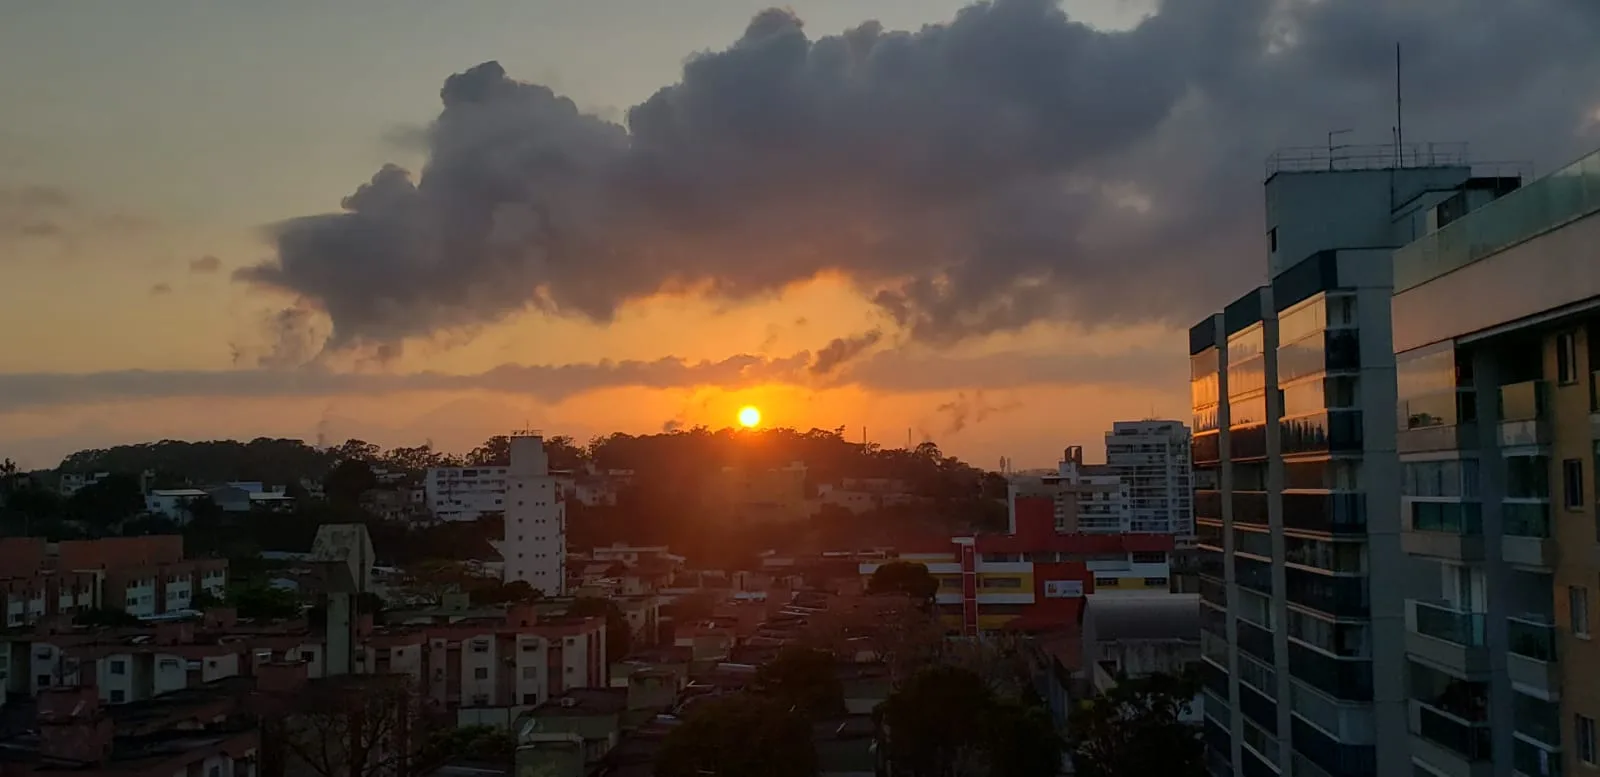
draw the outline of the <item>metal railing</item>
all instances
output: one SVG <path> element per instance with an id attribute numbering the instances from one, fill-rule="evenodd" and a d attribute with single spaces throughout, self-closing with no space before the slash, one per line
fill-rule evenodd
<path id="1" fill-rule="evenodd" d="M 1394 253 L 1394 291 L 1398 293 L 1465 266 L 1569 222 L 1600 211 L 1600 149 L 1555 172 L 1492 201 L 1440 229 L 1413 242 Z"/>
<path id="2" fill-rule="evenodd" d="M 1273 153 L 1266 162 L 1266 176 L 1282 172 L 1310 172 L 1382 170 L 1402 168 L 1456 167 L 1469 165 L 1468 144 L 1459 142 L 1443 143 L 1380 144 L 1364 145 L 1329 145 L 1285 148 Z"/>

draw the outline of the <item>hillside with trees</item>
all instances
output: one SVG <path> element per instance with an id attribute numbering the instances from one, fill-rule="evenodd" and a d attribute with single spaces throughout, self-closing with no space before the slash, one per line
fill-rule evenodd
<path id="1" fill-rule="evenodd" d="M 766 548 L 839 548 L 892 542 L 897 537 L 996 528 L 1004 525 L 1004 480 L 944 454 L 932 441 L 904 450 L 846 440 L 841 429 L 712 430 L 702 428 L 647 435 L 611 434 L 580 445 L 567 436 L 550 436 L 544 440 L 552 468 L 569 471 L 580 482 L 618 471 L 631 472 L 614 505 L 586 506 L 574 500 L 568 502 L 569 546 L 580 549 L 622 541 L 640 544 L 668 544 L 701 563 L 743 567 Z M 249 441 L 163 441 L 80 451 L 66 457 L 54 473 L 9 473 L 0 514 L 0 534 L 43 533 L 55 538 L 172 530 L 159 519 L 144 518 L 137 488 L 141 473 L 151 472 L 153 488 L 198 487 L 242 480 L 286 487 L 301 500 L 293 513 L 269 517 L 226 515 L 201 504 L 186 532 L 192 548 L 227 555 L 248 550 L 303 550 L 322 523 L 360 521 L 370 525 L 381 557 L 400 563 L 419 557 L 481 557 L 490 552 L 486 541 L 499 536 L 499 522 L 414 529 L 382 522 L 362 511 L 360 495 L 371 488 L 419 484 L 429 466 L 505 465 L 510 441 L 501 435 L 459 455 L 423 445 L 386 449 L 360 439 L 320 448 L 298 440 L 261 438 Z M 731 525 L 706 513 L 703 500 L 707 481 L 726 467 L 757 469 L 785 467 L 795 461 L 806 464 L 808 496 L 820 485 L 848 478 L 879 478 L 901 482 L 912 500 L 863 515 L 828 507 L 810 520 L 791 525 Z M 64 499 L 53 488 L 61 474 L 113 473 L 105 484 Z M 326 501 L 308 500 L 301 483 L 322 484 Z M 382 486 L 377 473 L 389 474 Z"/>

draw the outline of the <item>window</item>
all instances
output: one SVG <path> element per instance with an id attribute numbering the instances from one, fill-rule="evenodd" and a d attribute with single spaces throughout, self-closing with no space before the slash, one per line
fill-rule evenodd
<path id="1" fill-rule="evenodd" d="M 121 660 L 112 660 L 109 665 L 111 675 L 126 675 L 126 663 Z"/>
<path id="2" fill-rule="evenodd" d="M 485 667 L 479 667 L 474 669 L 474 678 L 478 680 L 484 680 L 488 679 L 488 669 Z"/>
<path id="3" fill-rule="evenodd" d="M 1021 578 L 1015 577 L 1004 577 L 1002 578 L 987 578 L 982 581 L 982 588 L 1021 588 Z"/>
<path id="4" fill-rule="evenodd" d="M 1107 587 L 1116 587 L 1120 584 L 1118 578 L 1112 577 L 1096 577 L 1094 580 L 1094 584 L 1096 588 Z"/>
<path id="5" fill-rule="evenodd" d="M 1578 758 L 1583 762 L 1589 764 L 1596 764 L 1597 760 L 1595 730 L 1595 723 L 1593 719 L 1582 715 L 1575 715 L 1574 726 L 1574 737 L 1576 741 Z"/>
<path id="6" fill-rule="evenodd" d="M 1576 337 L 1574 332 L 1565 332 L 1557 336 L 1556 343 L 1558 367 L 1558 381 L 1562 386 L 1576 383 L 1578 379 L 1577 366 Z"/>
<path id="7" fill-rule="evenodd" d="M 1131 559 L 1133 563 L 1167 563 L 1167 558 L 1166 553 L 1161 550 L 1156 552 L 1132 552 Z"/>
<path id="8" fill-rule="evenodd" d="M 1162 577 L 1146 577 L 1143 582 L 1146 587 L 1167 587 L 1169 584 L 1168 578 Z"/>
<path id="9" fill-rule="evenodd" d="M 1589 618 L 1587 588 L 1582 586 L 1569 586 L 1569 616 L 1571 632 L 1577 637 L 1588 638 L 1589 634 Z"/>
<path id="10" fill-rule="evenodd" d="M 537 667 L 531 666 L 523 667 L 522 672 L 522 678 L 525 680 L 537 680 L 538 675 L 538 671 Z"/>
<path id="11" fill-rule="evenodd" d="M 1278 243 L 1276 227 L 1273 227 L 1268 233 L 1269 251 L 1276 252 L 1278 249 Z"/>
<path id="12" fill-rule="evenodd" d="M 125 691 L 119 689 L 119 690 L 110 690 L 110 702 L 114 704 L 119 704 L 125 702 Z"/>
<path id="13" fill-rule="evenodd" d="M 1584 502 L 1583 485 L 1583 469 L 1581 459 L 1567 459 L 1562 462 L 1562 469 L 1564 504 L 1567 510 L 1576 511 L 1582 510 Z"/>

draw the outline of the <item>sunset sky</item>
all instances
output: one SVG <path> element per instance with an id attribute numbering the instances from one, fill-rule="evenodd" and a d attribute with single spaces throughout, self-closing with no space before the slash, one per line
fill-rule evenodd
<path id="1" fill-rule="evenodd" d="M 0 38 L 0 360 L 0 454 L 40 468 L 77 449 L 153 439 L 280 436 L 468 449 L 487 436 L 526 425 L 576 437 L 734 423 L 740 406 L 759 406 L 765 425 L 836 428 L 891 446 L 926 439 L 978 464 L 1049 465 L 1067 444 L 1095 448 L 1113 419 L 1188 416 L 1184 328 L 1261 279 L 1261 164 L 1278 147 L 1321 144 L 1328 129 L 1354 128 L 1352 144 L 1389 140 L 1394 38 L 1416 53 L 1407 138 L 1470 142 L 1482 158 L 1530 161 L 1539 172 L 1600 143 L 1600 52 L 1600 11 L 1582 0 L 1407 2 L 1368 0 L 1184 0 L 1166 11 L 1154 0 L 1002 0 L 981 13 L 956 0 L 793 0 L 784 15 L 747 0 L 343 0 L 339 2 L 5 2 Z"/>

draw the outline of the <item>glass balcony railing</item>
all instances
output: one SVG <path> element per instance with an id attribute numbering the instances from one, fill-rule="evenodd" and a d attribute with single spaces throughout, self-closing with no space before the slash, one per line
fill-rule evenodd
<path id="1" fill-rule="evenodd" d="M 1507 617 L 1509 648 L 1511 653 L 1535 660 L 1549 663 L 1557 660 L 1557 637 L 1553 619 L 1539 614 Z"/>
<path id="2" fill-rule="evenodd" d="M 1535 777 L 1562 777 L 1562 758 L 1560 752 L 1546 750 L 1519 738 L 1514 738 L 1512 742 L 1513 746 L 1513 770 L 1518 773 Z"/>
<path id="3" fill-rule="evenodd" d="M 1413 612 L 1413 621 L 1417 633 L 1467 647 L 1480 647 L 1484 645 L 1485 631 L 1485 615 L 1481 613 L 1466 612 L 1451 608 L 1448 603 L 1413 600 L 1409 602 Z"/>
<path id="4" fill-rule="evenodd" d="M 1500 386 L 1500 416 L 1502 422 L 1541 420 L 1546 417 L 1547 383 L 1541 380 L 1536 380 Z"/>
<path id="5" fill-rule="evenodd" d="M 1466 724 L 1453 716 L 1447 715 L 1424 703 L 1418 711 L 1417 734 L 1424 738 L 1454 751 L 1470 761 L 1488 761 L 1492 758 L 1491 731 L 1487 726 Z"/>
<path id="6" fill-rule="evenodd" d="M 1551 536 L 1549 505 L 1544 503 L 1508 503 L 1502 503 L 1503 533 L 1509 536 L 1547 538 Z"/>
<path id="7" fill-rule="evenodd" d="M 1409 529 L 1413 531 L 1434 532 L 1464 536 L 1481 536 L 1483 531 L 1482 526 L 1481 505 L 1474 502 L 1419 502 L 1410 503 L 1409 520 Z"/>
<path id="8" fill-rule="evenodd" d="M 1398 293 L 1470 264 L 1565 223 L 1600 211 L 1600 151 L 1596 151 L 1555 172 L 1482 206 L 1440 229 L 1409 244 L 1393 254 L 1394 290 Z"/>

